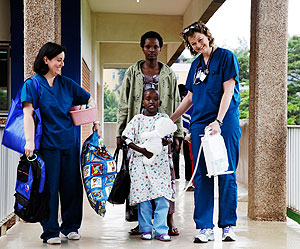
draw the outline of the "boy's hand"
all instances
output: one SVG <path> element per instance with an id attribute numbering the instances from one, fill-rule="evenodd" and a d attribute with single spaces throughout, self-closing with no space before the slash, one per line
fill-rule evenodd
<path id="1" fill-rule="evenodd" d="M 143 148 L 141 152 L 141 153 L 149 159 L 150 159 L 153 155 L 154 154 L 148 151 L 144 148 Z"/>
<path id="2" fill-rule="evenodd" d="M 168 138 L 164 138 L 166 137 L 162 138 L 162 142 L 163 146 L 167 146 L 167 145 L 172 143 L 172 139 Z"/>

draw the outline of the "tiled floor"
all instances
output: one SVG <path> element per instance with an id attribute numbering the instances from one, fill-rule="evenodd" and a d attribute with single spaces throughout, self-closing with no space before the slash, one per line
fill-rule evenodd
<path id="1" fill-rule="evenodd" d="M 175 217 L 176 223 L 181 232 L 180 236 L 174 237 L 172 242 L 162 242 L 154 240 L 150 241 L 141 241 L 138 236 L 130 236 L 128 231 L 137 224 L 124 221 L 124 205 L 107 205 L 107 215 L 103 218 L 97 215 L 90 207 L 85 198 L 84 205 L 84 217 L 80 233 L 83 237 L 78 241 L 69 241 L 64 239 L 61 245 L 51 245 L 43 244 L 39 237 L 41 232 L 41 228 L 39 224 L 31 224 L 19 222 L 9 230 L 6 235 L 0 238 L 0 249 L 13 249 L 56 248 L 89 249 L 117 248 L 122 249 L 129 248 L 133 249 L 138 248 L 170 248 L 175 249 L 198 248 L 231 249 L 239 248 L 272 249 L 287 249 L 300 248 L 300 225 L 289 219 L 286 223 L 272 222 L 260 222 L 250 221 L 247 217 L 247 202 L 239 201 L 238 206 L 238 223 L 235 229 L 237 240 L 236 242 L 221 242 L 221 229 L 215 227 L 215 241 L 204 244 L 193 244 L 193 237 L 197 232 L 192 218 L 193 214 L 193 192 L 187 192 L 177 201 L 176 205 L 177 211 Z M 178 193 L 182 191 L 186 183 L 183 175 L 181 179 L 176 182 Z M 240 200 L 245 199 L 245 189 L 239 186 L 239 192 Z M 217 208 L 215 208 L 215 216 L 217 219 Z M 180 171 L 184 171 L 183 165 Z M 217 197 L 215 200 L 217 207 Z"/>

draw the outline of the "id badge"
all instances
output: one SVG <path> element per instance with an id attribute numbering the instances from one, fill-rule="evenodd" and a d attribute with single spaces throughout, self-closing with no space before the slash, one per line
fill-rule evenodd
<path id="1" fill-rule="evenodd" d="M 196 75 L 196 82 L 198 78 L 201 82 L 201 77 L 200 79 L 201 75 L 201 70 L 199 70 Z"/>
<path id="2" fill-rule="evenodd" d="M 201 70 L 200 75 L 200 81 L 202 82 L 206 79 L 207 75 L 203 72 Z"/>

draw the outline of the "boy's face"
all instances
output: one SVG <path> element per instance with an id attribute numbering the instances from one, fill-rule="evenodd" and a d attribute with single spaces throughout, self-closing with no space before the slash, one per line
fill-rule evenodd
<path id="1" fill-rule="evenodd" d="M 158 108 L 159 107 L 161 103 L 159 94 L 157 91 L 153 89 L 149 89 L 144 92 L 143 105 L 145 109 L 145 115 L 156 115 Z"/>

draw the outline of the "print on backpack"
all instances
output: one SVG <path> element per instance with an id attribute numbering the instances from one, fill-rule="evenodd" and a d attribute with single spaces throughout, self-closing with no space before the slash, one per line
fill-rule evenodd
<path id="1" fill-rule="evenodd" d="M 106 211 L 106 203 L 110 193 L 117 173 L 116 164 L 114 159 L 109 153 L 103 143 L 99 144 L 99 138 L 97 132 L 95 132 L 90 136 L 88 137 L 84 143 L 82 148 L 81 161 L 81 168 L 83 181 L 86 192 L 89 202 L 91 206 L 100 216 L 104 216 Z"/>
<path id="2" fill-rule="evenodd" d="M 41 221 L 49 217 L 49 196 L 47 190 L 46 192 L 45 183 L 46 179 L 45 164 L 40 155 L 35 152 L 32 158 L 27 158 L 24 154 L 20 159 L 17 170 L 16 190 L 15 197 L 14 213 L 24 220 L 32 223 Z"/>

